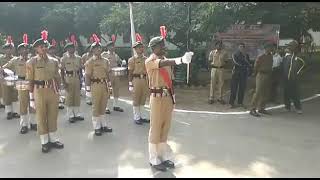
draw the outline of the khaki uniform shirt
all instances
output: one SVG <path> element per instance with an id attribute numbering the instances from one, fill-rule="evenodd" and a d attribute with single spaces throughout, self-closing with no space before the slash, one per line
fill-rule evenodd
<path id="1" fill-rule="evenodd" d="M 92 80 L 93 79 L 102 79 L 107 78 L 110 71 L 110 66 L 108 60 L 102 57 L 99 58 L 95 56 L 92 56 L 85 64 L 85 74 L 90 76 Z"/>
<path id="2" fill-rule="evenodd" d="M 23 57 L 21 56 L 17 57 L 15 57 L 10 60 L 7 64 L 5 64 L 3 68 L 7 68 L 15 72 L 15 74 L 21 77 L 25 77 L 26 75 L 26 63 L 28 59 L 23 59 Z"/>
<path id="3" fill-rule="evenodd" d="M 259 56 L 258 55 L 256 62 L 255 60 L 254 70 L 255 74 L 260 73 L 267 74 L 272 72 L 273 58 L 274 57 L 270 54 L 266 55 L 268 54 L 263 54 Z"/>
<path id="4" fill-rule="evenodd" d="M 227 54 L 224 50 L 218 51 L 219 50 L 214 50 L 210 52 L 209 59 L 210 64 L 214 66 L 221 67 L 219 66 L 224 66 L 226 64 L 227 60 Z"/>
<path id="5" fill-rule="evenodd" d="M 58 72 L 59 68 L 58 64 L 58 60 L 50 56 L 49 55 L 47 59 L 40 59 L 42 58 L 38 55 L 31 58 L 31 59 L 27 61 L 26 68 L 27 66 L 26 73 L 26 80 L 45 80 L 45 81 L 49 80 L 54 79 L 59 82 L 56 83 L 59 84 L 60 84 L 60 76 Z"/>
<path id="6" fill-rule="evenodd" d="M 159 71 L 159 63 L 161 59 L 164 59 L 164 57 L 158 57 L 157 55 L 153 54 L 151 54 L 149 58 L 146 59 L 145 64 L 146 70 L 148 75 L 149 83 L 149 88 L 160 88 L 165 87 L 169 88 L 163 79 Z M 166 66 L 161 68 L 165 68 L 168 71 L 169 75 L 171 78 L 171 80 L 173 76 L 171 66 Z"/>
<path id="7" fill-rule="evenodd" d="M 128 60 L 128 70 L 133 70 L 133 74 L 146 74 L 145 60 L 148 58 L 143 55 L 140 57 L 136 56 L 132 57 Z"/>
<path id="8" fill-rule="evenodd" d="M 115 52 L 112 54 L 111 55 L 110 51 L 106 51 L 108 52 L 103 52 L 101 55 L 102 57 L 107 59 L 108 60 L 110 64 L 110 68 L 118 67 L 118 65 L 121 65 L 121 59 Z"/>
<path id="9" fill-rule="evenodd" d="M 65 71 L 73 71 L 73 72 L 72 76 L 69 76 L 66 72 L 65 75 L 66 81 L 67 83 L 71 80 L 75 78 L 79 79 L 79 75 L 81 66 L 81 57 L 77 55 L 71 56 L 67 53 L 66 55 L 61 58 L 61 69 Z"/>

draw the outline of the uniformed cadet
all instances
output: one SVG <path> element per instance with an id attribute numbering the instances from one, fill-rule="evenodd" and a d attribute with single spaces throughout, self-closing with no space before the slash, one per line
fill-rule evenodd
<path id="1" fill-rule="evenodd" d="M 213 104 L 216 100 L 222 104 L 225 104 L 225 100 L 224 102 L 222 95 L 223 96 L 222 92 L 224 83 L 224 67 L 227 61 L 227 55 L 225 51 L 223 50 L 223 46 L 222 41 L 218 41 L 215 45 L 215 49 L 210 52 L 209 57 L 209 61 L 211 70 L 211 74 L 210 89 L 209 104 Z"/>
<path id="2" fill-rule="evenodd" d="M 5 83 L 4 79 L 2 79 L 1 85 L 1 89 L 2 95 L 1 93 L 2 99 L 2 104 L 6 105 L 5 106 L 5 112 L 7 115 L 7 120 L 10 120 L 14 118 L 20 118 L 19 114 L 15 112 L 16 106 L 18 99 L 18 93 L 14 86 L 7 86 Z M 1 67 L 10 61 L 10 60 L 15 57 L 13 55 L 14 47 L 13 43 L 6 43 L 3 47 L 5 54 L 0 56 L 0 63 Z"/>
<path id="3" fill-rule="evenodd" d="M 122 62 L 119 56 L 115 53 L 115 50 L 114 43 L 111 41 L 107 43 L 107 52 L 103 52 L 101 55 L 102 57 L 107 59 L 108 60 L 110 65 L 110 69 L 120 66 L 121 66 Z M 113 110 L 116 111 L 123 112 L 123 109 L 119 107 L 118 101 L 119 95 L 120 81 L 120 77 L 118 76 L 114 76 L 112 73 L 112 71 L 110 71 L 109 75 L 111 82 L 112 90 L 112 94 L 114 98 L 113 103 Z M 108 114 L 110 114 L 110 111 L 108 107 L 106 110 L 107 115 Z"/>
<path id="4" fill-rule="evenodd" d="M 145 65 L 145 60 L 148 58 L 143 55 L 144 50 L 144 46 L 141 41 L 137 41 L 133 46 L 137 54 L 137 55 L 132 57 L 128 60 L 129 82 L 129 91 L 132 92 L 133 104 L 133 112 L 134 118 L 133 118 L 136 124 L 140 125 L 144 122 L 148 123 L 151 121 L 147 119 L 142 117 L 142 111 L 144 108 L 145 103 L 148 92 L 148 86 L 146 70 Z"/>
<path id="5" fill-rule="evenodd" d="M 68 107 L 67 108 L 67 115 L 69 118 L 69 123 L 73 123 L 77 120 L 84 120 L 84 119 L 80 114 L 80 84 L 81 62 L 81 57 L 75 54 L 75 47 L 73 43 L 67 43 L 63 49 L 67 50 L 67 54 L 61 58 L 61 72 L 62 82 L 66 90 L 66 99 L 65 103 Z"/>
<path id="6" fill-rule="evenodd" d="M 81 58 L 82 65 L 82 69 L 86 69 L 84 67 L 84 63 L 85 64 L 87 60 L 89 60 L 92 56 L 93 55 L 91 50 L 91 46 L 88 46 L 86 49 L 86 53 L 83 54 Z M 86 104 L 91 105 L 92 105 L 91 96 L 91 92 L 86 92 L 87 96 L 86 94 Z M 82 77 L 85 79 L 85 76 Z"/>
<path id="7" fill-rule="evenodd" d="M 29 90 L 18 90 L 18 95 L 20 111 L 19 110 L 21 120 L 20 121 L 20 126 L 21 128 L 19 133 L 24 134 L 28 132 L 28 131 L 29 126 L 31 130 L 37 130 L 37 127 L 34 115 L 34 113 L 30 111 L 29 106 L 30 102 L 29 97 Z M 29 50 L 29 45 L 26 43 L 22 43 L 17 47 L 18 53 L 20 56 L 12 58 L 8 63 L 4 65 L 4 68 L 7 68 L 15 72 L 15 73 L 18 77 L 18 80 L 25 80 L 26 72 L 26 63 L 29 58 L 28 56 Z"/>
<path id="8" fill-rule="evenodd" d="M 299 89 L 300 87 L 299 82 L 301 77 L 302 71 L 305 65 L 305 64 L 304 60 L 297 56 L 297 55 L 299 48 L 299 43 L 295 40 L 287 44 L 288 48 L 288 52 L 284 58 L 282 62 L 281 67 L 283 73 L 284 89 L 284 102 L 286 111 L 291 111 L 291 101 L 293 101 L 295 108 L 295 109 L 298 114 L 302 114 L 302 108 L 300 100 L 300 93 Z"/>
<path id="9" fill-rule="evenodd" d="M 57 51 L 57 47 L 52 45 L 49 45 L 48 48 L 48 55 L 52 57 L 57 59 L 59 62 L 60 64 L 60 59 L 61 59 L 60 57 L 56 55 Z M 64 104 L 63 106 L 64 98 L 65 97 L 59 96 L 59 104 L 58 108 L 60 109 L 64 109 Z"/>
<path id="10" fill-rule="evenodd" d="M 268 101 L 269 94 L 271 87 L 271 77 L 272 73 L 273 57 L 272 53 L 273 49 L 273 45 L 269 43 L 268 43 L 264 45 L 265 52 L 261 55 L 258 56 L 255 62 L 254 67 L 254 75 L 256 75 L 256 86 L 254 94 L 252 98 L 252 107 L 250 113 L 251 115 L 256 117 L 260 117 L 259 113 L 266 114 L 271 114 L 271 113 L 265 110 L 265 106 L 267 101 Z M 258 108 L 258 112 L 256 111 Z"/>
<path id="11" fill-rule="evenodd" d="M 108 86 L 110 86 L 109 73 L 110 69 L 108 60 L 102 57 L 101 54 L 102 50 L 100 42 L 94 42 L 91 46 L 91 50 L 93 55 L 85 64 L 85 77 L 86 91 L 91 92 L 92 100 L 92 121 L 94 130 L 96 136 L 101 136 L 103 132 L 112 132 L 112 128 L 108 127 L 105 113 L 106 105 L 107 105 L 109 89 Z"/>
<path id="12" fill-rule="evenodd" d="M 48 41 L 42 38 L 37 40 L 33 44 L 33 48 L 35 48 L 37 55 L 33 57 L 27 61 L 27 65 L 26 80 L 30 80 L 30 106 L 36 110 L 36 118 L 38 126 L 38 133 L 40 136 L 42 147 L 42 152 L 45 153 L 49 152 L 51 148 L 56 148 L 60 149 L 64 147 L 64 146 L 59 140 L 57 133 L 58 104 L 59 100 L 59 88 L 61 80 L 58 70 L 59 70 L 58 60 L 52 57 L 48 56 L 47 51 L 47 47 Z"/>
<path id="13" fill-rule="evenodd" d="M 170 147 L 167 143 L 167 139 L 172 117 L 172 114 L 175 102 L 174 97 L 174 93 L 172 83 L 172 66 L 181 64 L 182 63 L 190 63 L 193 53 L 191 52 L 186 53 L 183 57 L 179 58 L 172 59 L 168 59 L 164 57 L 166 50 L 164 40 L 162 37 L 155 37 L 150 40 L 149 45 L 151 48 L 153 53 L 147 59 L 145 62 L 146 69 L 148 76 L 150 93 L 150 118 L 149 143 L 149 161 L 151 166 L 157 170 L 166 171 L 167 167 L 174 168 L 173 155 L 172 151 Z"/>

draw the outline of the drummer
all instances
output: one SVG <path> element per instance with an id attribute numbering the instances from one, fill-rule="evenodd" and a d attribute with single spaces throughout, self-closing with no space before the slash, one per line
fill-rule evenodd
<path id="1" fill-rule="evenodd" d="M 123 64 L 120 58 L 115 52 L 114 42 L 113 41 L 109 41 L 111 42 L 108 42 L 106 47 L 108 51 L 106 53 L 105 51 L 100 55 L 104 58 L 108 59 L 110 66 L 111 69 L 123 65 Z M 113 110 L 116 111 L 123 112 L 123 109 L 119 107 L 118 101 L 119 95 L 120 77 L 118 76 L 114 76 L 112 73 L 112 71 L 110 71 L 110 77 L 112 88 L 112 94 L 114 98 L 113 105 Z M 110 112 L 109 108 L 106 108 L 106 114 L 110 114 Z"/>
<path id="2" fill-rule="evenodd" d="M 18 94 L 16 90 L 15 90 L 13 86 L 9 86 L 5 85 L 5 81 L 3 80 L 1 80 L 1 94 L 3 102 L 3 103 L 5 106 L 5 111 L 7 115 L 7 120 L 10 120 L 14 118 L 20 118 L 19 114 L 15 112 L 14 113 L 13 107 L 17 107 L 12 105 L 14 104 L 15 105 L 17 100 L 18 100 Z M 10 61 L 14 56 L 13 57 L 14 48 L 14 44 L 11 42 L 6 41 L 8 42 L 4 45 L 3 44 L 3 48 L 5 55 L 1 55 L 0 58 L 0 65 L 1 67 Z"/>
<path id="3" fill-rule="evenodd" d="M 69 118 L 69 123 L 73 123 L 78 120 L 84 120 L 83 116 L 80 115 L 80 76 L 79 78 L 81 71 L 81 57 L 75 54 L 75 47 L 74 43 L 67 43 L 64 48 L 67 52 L 66 55 L 61 58 L 61 73 L 62 81 L 67 93 L 66 100 L 67 110 L 67 114 Z"/>
<path id="4" fill-rule="evenodd" d="M 32 130 L 36 131 L 37 129 L 37 125 L 35 120 L 34 113 L 30 111 L 29 106 L 30 102 L 29 95 L 29 90 L 26 89 L 22 90 L 18 90 L 19 103 L 20 107 L 20 133 L 25 135 L 28 131 L 29 126 L 31 131 Z M 3 67 L 13 70 L 18 77 L 18 82 L 16 83 L 19 83 L 19 81 L 25 81 L 26 71 L 26 63 L 29 58 L 28 57 L 29 49 L 29 45 L 25 42 L 20 44 L 17 48 L 19 56 L 12 59 Z"/>
<path id="5" fill-rule="evenodd" d="M 133 104 L 133 119 L 136 124 L 140 125 L 144 123 L 148 123 L 151 121 L 147 119 L 142 117 L 142 113 L 141 113 L 144 107 L 148 92 L 149 88 L 148 87 L 147 76 L 146 72 L 145 61 L 147 57 L 143 55 L 144 50 L 144 46 L 141 41 L 137 41 L 133 46 L 137 54 L 137 55 L 132 57 L 128 60 L 129 82 L 129 91 L 132 92 Z"/>

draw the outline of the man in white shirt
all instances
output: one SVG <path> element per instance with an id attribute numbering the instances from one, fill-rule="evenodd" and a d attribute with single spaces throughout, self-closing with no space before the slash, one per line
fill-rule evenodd
<path id="1" fill-rule="evenodd" d="M 270 98 L 271 102 L 278 103 L 280 103 L 277 100 L 279 88 L 281 77 L 281 71 L 280 66 L 283 58 L 280 54 L 280 53 L 279 49 L 277 49 L 274 54 L 273 57 L 272 75 L 271 90 L 270 94 Z"/>

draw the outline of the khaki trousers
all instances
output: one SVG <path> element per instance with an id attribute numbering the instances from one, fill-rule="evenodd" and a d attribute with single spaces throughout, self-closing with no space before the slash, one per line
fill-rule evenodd
<path id="1" fill-rule="evenodd" d="M 272 77 L 268 74 L 266 74 L 258 73 L 256 77 L 256 86 L 254 94 L 252 98 L 252 108 L 261 110 L 264 109 L 269 96 L 270 88 L 270 77 Z"/>
<path id="2" fill-rule="evenodd" d="M 47 88 L 35 88 L 34 93 L 35 102 L 36 110 L 36 116 L 38 127 L 38 134 L 40 135 L 44 135 L 53 132 L 57 131 L 57 123 L 58 113 L 59 95 L 55 93 L 53 89 Z"/>
<path id="3" fill-rule="evenodd" d="M 132 95 L 133 101 L 133 106 L 141 106 L 145 105 L 145 102 L 147 97 L 148 91 L 148 83 L 146 79 L 135 78 L 134 77 L 132 82 L 133 84 L 133 91 Z"/>
<path id="4" fill-rule="evenodd" d="M 108 91 L 105 83 L 92 83 L 91 86 L 92 104 L 92 116 L 94 117 L 98 117 L 105 114 L 105 110 L 107 105 L 108 97 Z"/>
<path id="5" fill-rule="evenodd" d="M 210 92 L 209 100 L 215 100 L 222 99 L 222 91 L 224 83 L 224 69 L 220 68 L 212 68 L 211 71 Z"/>
<path id="6" fill-rule="evenodd" d="M 30 105 L 29 91 L 27 90 L 19 90 L 18 93 L 19 104 L 20 110 L 20 115 L 27 115 L 28 113 L 29 103 Z"/>
<path id="7" fill-rule="evenodd" d="M 120 86 L 119 88 L 120 84 L 120 77 L 118 76 L 110 75 L 110 78 L 112 86 L 112 94 L 114 98 L 118 98 L 119 96 L 119 92 Z"/>
<path id="8" fill-rule="evenodd" d="M 150 110 L 151 108 L 150 115 L 150 120 L 149 139 L 149 143 L 156 144 L 167 141 L 168 133 L 170 128 L 172 116 L 173 108 L 173 104 L 172 100 L 170 96 L 160 97 L 158 97 L 150 96 Z"/>
<path id="9" fill-rule="evenodd" d="M 74 78 L 76 79 L 73 79 L 67 83 L 66 96 L 65 104 L 70 107 L 73 106 L 79 107 L 80 105 L 80 82 L 79 78 Z"/>
<path id="10" fill-rule="evenodd" d="M 18 93 L 16 89 L 15 90 L 14 86 L 9 86 L 2 84 L 2 96 L 4 104 L 5 105 L 11 105 L 13 101 L 14 102 L 18 101 Z"/>

